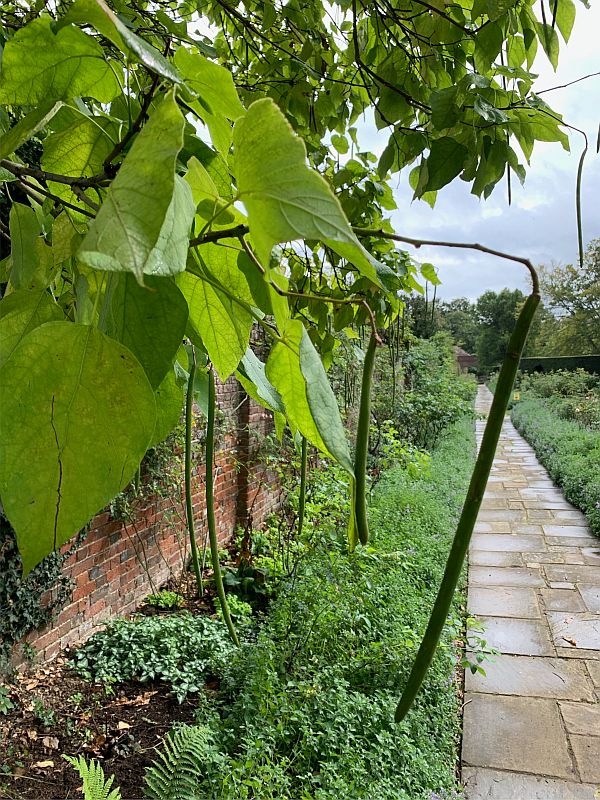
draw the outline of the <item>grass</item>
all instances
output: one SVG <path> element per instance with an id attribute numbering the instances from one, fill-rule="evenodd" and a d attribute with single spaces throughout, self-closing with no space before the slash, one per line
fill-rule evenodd
<path id="1" fill-rule="evenodd" d="M 519 402 L 512 410 L 512 420 L 515 426 L 531 445 L 554 482 L 563 489 L 566 499 L 584 512 L 594 533 L 600 537 L 600 431 L 593 431 L 573 421 L 562 419 L 546 400 L 538 397 Z"/>

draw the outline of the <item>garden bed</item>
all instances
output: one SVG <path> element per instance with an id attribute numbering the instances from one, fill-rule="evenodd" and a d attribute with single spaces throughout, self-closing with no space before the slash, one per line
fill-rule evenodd
<path id="1" fill-rule="evenodd" d="M 166 682 L 109 683 L 109 689 L 73 674 L 65 658 L 20 679 L 10 692 L 14 708 L 0 718 L 3 739 L 8 742 L 0 798 L 79 798 L 80 778 L 61 757 L 62 752 L 99 758 L 107 774 L 113 774 L 125 800 L 143 796 L 143 778 L 161 738 L 175 722 L 200 723 L 208 733 L 198 795 L 208 800 L 332 798 L 345 797 L 386 800 L 429 800 L 434 796 L 450 796 L 458 788 L 456 767 L 460 737 L 460 676 L 458 643 L 463 633 L 464 603 L 459 593 L 431 670 L 413 710 L 402 724 L 393 723 L 393 713 L 431 609 L 468 480 L 474 451 L 473 424 L 468 419 L 449 429 L 433 452 L 429 466 L 411 474 L 399 468 L 391 469 L 379 483 L 371 510 L 373 543 L 348 558 L 340 512 L 347 490 L 342 472 L 326 467 L 312 481 L 314 486 L 308 506 L 307 547 L 299 554 L 264 613 L 264 596 L 259 594 L 254 621 L 243 629 L 243 647 L 232 655 L 226 640 L 214 646 L 223 656 L 221 666 L 211 664 L 199 693 L 188 694 L 180 705 Z M 104 657 L 93 645 L 80 651 L 87 654 L 91 676 Z M 222 623 L 192 614 L 185 619 L 208 620 L 221 637 Z M 115 651 L 114 639 L 108 639 L 106 652 Z M 161 614 L 149 618 L 157 621 L 173 619 Z M 44 707 L 31 705 L 37 693 Z"/>

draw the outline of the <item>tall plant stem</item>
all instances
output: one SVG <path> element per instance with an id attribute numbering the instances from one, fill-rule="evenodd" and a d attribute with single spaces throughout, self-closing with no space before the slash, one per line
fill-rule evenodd
<path id="1" fill-rule="evenodd" d="M 371 387 L 373 370 L 377 345 L 377 333 L 372 330 L 364 360 L 362 376 L 360 401 L 356 441 L 354 473 L 355 473 L 355 486 L 354 509 L 356 529 L 359 540 L 363 545 L 367 544 L 369 537 L 368 517 L 366 497 L 367 483 L 366 476 L 369 436 L 371 404 Z"/>
<path id="2" fill-rule="evenodd" d="M 191 344 L 192 360 L 189 375 L 186 396 L 185 423 L 185 460 L 184 464 L 185 474 L 186 508 L 187 526 L 193 567 L 196 580 L 198 594 L 201 598 L 203 594 L 203 585 L 196 541 L 193 508 L 192 481 L 192 442 L 194 382 L 197 366 L 195 347 Z"/>
<path id="3" fill-rule="evenodd" d="M 510 339 L 508 350 L 502 365 L 495 393 L 476 462 L 443 577 L 423 640 L 418 652 L 407 683 L 395 713 L 395 721 L 402 721 L 410 709 L 421 686 L 431 662 L 448 615 L 486 487 L 523 348 L 540 298 L 535 285 L 534 291 L 527 299 L 521 311 Z"/>
<path id="4" fill-rule="evenodd" d="M 297 536 L 300 537 L 302 533 L 305 515 L 306 493 L 307 467 L 307 441 L 305 437 L 302 437 L 301 454 L 300 482 L 298 516 L 298 525 Z"/>
<path id="5" fill-rule="evenodd" d="M 215 427 L 215 388 L 213 371 L 209 368 L 208 377 L 208 416 L 206 432 L 206 477 L 205 481 L 206 491 L 207 519 L 211 556 L 215 583 L 224 619 L 233 642 L 239 647 L 239 640 L 232 621 L 225 593 L 219 559 L 219 551 L 215 517 L 214 508 L 214 449 Z"/>

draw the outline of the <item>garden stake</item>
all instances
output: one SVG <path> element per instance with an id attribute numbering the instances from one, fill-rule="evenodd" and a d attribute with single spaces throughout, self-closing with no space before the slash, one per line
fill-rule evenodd
<path id="1" fill-rule="evenodd" d="M 361 544 L 366 545 L 369 538 L 369 533 L 366 494 L 366 477 L 371 407 L 371 386 L 377 343 L 376 331 L 372 330 L 364 360 L 362 378 L 360 403 L 357 430 L 354 472 L 355 476 L 354 497 L 354 511 L 356 531 Z"/>
<path id="2" fill-rule="evenodd" d="M 485 490 L 522 352 L 540 297 L 536 273 L 530 265 L 533 282 L 533 292 L 527 299 L 520 313 L 509 342 L 507 353 L 503 361 L 496 389 L 469 487 L 443 577 L 427 627 L 405 688 L 395 712 L 395 722 L 401 722 L 409 711 L 421 686 L 430 665 L 447 618 Z"/>
<path id="3" fill-rule="evenodd" d="M 193 408 L 193 398 L 194 382 L 197 365 L 195 347 L 191 345 L 192 360 L 189 373 L 186 395 L 185 426 L 185 460 L 184 464 L 185 474 L 186 512 L 188 533 L 190 544 L 192 561 L 199 598 L 203 596 L 203 586 L 201 572 L 199 564 L 194 522 L 192 489 L 191 482 Z"/>
<path id="4" fill-rule="evenodd" d="M 208 415 L 206 433 L 206 477 L 205 481 L 206 491 L 207 523 L 209 534 L 210 547 L 215 583 L 224 619 L 233 642 L 239 647 L 239 640 L 232 621 L 225 593 L 219 559 L 219 553 L 214 508 L 214 476 L 213 472 L 214 456 L 215 410 L 215 388 L 213 370 L 209 367 L 208 374 Z"/>
<path id="5" fill-rule="evenodd" d="M 307 463 L 307 442 L 306 437 L 302 437 L 301 456 L 301 467 L 300 480 L 299 497 L 298 520 L 298 526 L 297 535 L 299 538 L 302 534 L 305 513 L 306 493 Z"/>

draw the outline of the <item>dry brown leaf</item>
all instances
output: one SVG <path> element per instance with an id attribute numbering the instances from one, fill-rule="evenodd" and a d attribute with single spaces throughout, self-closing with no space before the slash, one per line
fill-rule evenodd
<path id="1" fill-rule="evenodd" d="M 124 721 L 119 721 L 117 726 L 118 730 L 125 730 L 131 728 L 131 725 Z"/>
<path id="2" fill-rule="evenodd" d="M 49 736 L 45 736 L 42 741 L 43 746 L 51 750 L 55 750 L 59 748 L 59 741 L 57 737 Z"/>
<path id="3" fill-rule="evenodd" d="M 52 768 L 54 767 L 54 761 L 52 760 L 43 760 L 45 761 L 40 761 L 33 764 L 33 768 L 43 769 Z"/>
<path id="4" fill-rule="evenodd" d="M 32 729 L 27 731 L 27 737 L 32 741 L 33 741 L 37 740 L 38 736 L 38 732 Z"/>

